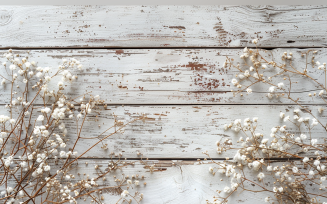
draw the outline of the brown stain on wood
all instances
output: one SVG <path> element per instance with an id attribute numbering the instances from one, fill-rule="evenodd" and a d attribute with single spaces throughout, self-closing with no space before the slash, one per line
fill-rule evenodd
<path id="1" fill-rule="evenodd" d="M 124 50 L 117 50 L 114 52 L 118 55 L 120 55 L 124 53 Z"/>
<path id="2" fill-rule="evenodd" d="M 216 66 L 214 65 L 203 64 L 196 62 L 189 62 L 187 66 L 186 64 L 185 67 L 190 67 L 194 72 L 194 77 L 192 77 L 194 84 L 195 85 L 199 86 L 207 90 L 210 90 L 218 88 L 220 86 L 226 86 L 226 84 L 224 81 L 224 79 L 216 79 L 215 77 L 209 78 L 204 76 L 207 75 L 215 75 L 217 71 L 220 72 L 226 72 L 222 69 L 216 69 Z"/>
<path id="3" fill-rule="evenodd" d="M 177 161 L 167 160 L 159 160 L 156 162 L 147 162 L 144 166 L 143 168 L 146 169 L 150 169 L 151 165 L 154 165 L 154 172 L 162 171 L 166 171 L 167 169 L 167 168 L 176 166 L 189 165 L 193 165 L 198 161 L 185 161 L 181 160 Z"/>
<path id="4" fill-rule="evenodd" d="M 180 29 L 178 30 L 186 29 L 184 26 L 170 26 L 167 28 L 174 29 Z"/>
<path id="5" fill-rule="evenodd" d="M 230 39 L 229 42 L 227 38 L 228 32 L 224 30 L 223 25 L 220 18 L 219 17 L 217 18 L 219 22 L 215 24 L 216 25 L 212 28 L 217 32 L 219 40 L 222 45 L 226 45 L 227 46 L 231 41 Z"/>
<path id="6" fill-rule="evenodd" d="M 204 67 L 208 65 L 204 64 L 200 64 L 196 62 L 195 63 L 191 62 L 189 62 L 188 65 L 184 66 L 186 67 L 190 67 L 192 71 L 193 70 L 200 71 L 202 70 L 207 71 L 207 68 Z"/>

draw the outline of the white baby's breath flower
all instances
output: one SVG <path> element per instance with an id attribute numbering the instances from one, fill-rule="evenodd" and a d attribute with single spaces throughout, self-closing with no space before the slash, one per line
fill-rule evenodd
<path id="1" fill-rule="evenodd" d="M 230 193 L 231 191 L 230 187 L 226 186 L 224 189 L 225 194 L 226 193 Z"/>
<path id="2" fill-rule="evenodd" d="M 300 137 L 303 141 L 304 140 L 308 137 L 304 134 L 301 134 Z"/>
<path id="3" fill-rule="evenodd" d="M 314 126 L 318 125 L 318 121 L 314 118 L 312 120 L 312 124 L 310 125 Z"/>
<path id="4" fill-rule="evenodd" d="M 261 172 L 256 176 L 260 179 L 263 179 L 265 176 L 266 175 L 262 172 Z"/>
<path id="5" fill-rule="evenodd" d="M 284 122 L 287 122 L 290 118 L 290 116 L 286 116 L 285 118 L 284 116 Z"/>
<path id="6" fill-rule="evenodd" d="M 304 157 L 303 162 L 304 163 L 308 162 L 309 160 L 309 158 L 308 157 Z"/>
<path id="7" fill-rule="evenodd" d="M 11 71 L 16 70 L 17 66 L 16 68 L 16 65 L 13 64 L 9 66 L 10 70 L 13 70 Z"/>
<path id="8" fill-rule="evenodd" d="M 249 77 L 250 75 L 249 70 L 246 70 L 244 73 L 245 78 L 246 77 Z"/>
<path id="9" fill-rule="evenodd" d="M 277 187 L 273 187 L 273 192 L 277 192 L 278 191 Z"/>
<path id="10" fill-rule="evenodd" d="M 238 81 L 236 79 L 232 79 L 232 83 L 235 87 L 237 85 Z"/>
<path id="11" fill-rule="evenodd" d="M 125 197 L 130 193 L 126 190 L 125 190 L 121 193 L 121 197 Z"/>
<path id="12" fill-rule="evenodd" d="M 269 89 L 269 90 L 271 93 L 275 92 L 275 87 L 273 86 L 272 85 Z"/>
<path id="13" fill-rule="evenodd" d="M 41 78 L 43 75 L 43 73 L 41 72 L 37 72 L 36 76 L 39 78 Z"/>
<path id="14" fill-rule="evenodd" d="M 51 109 L 47 107 L 43 108 L 45 109 L 41 109 L 41 112 L 44 113 L 50 113 Z"/>
<path id="15" fill-rule="evenodd" d="M 16 121 L 15 119 L 11 119 L 9 120 L 10 124 L 14 125 Z"/>
<path id="16" fill-rule="evenodd" d="M 65 151 L 61 151 L 60 153 L 60 157 L 65 157 L 66 155 Z"/>
<path id="17" fill-rule="evenodd" d="M 13 188 L 11 187 L 7 187 L 7 193 L 10 194 L 13 192 Z"/>
<path id="18" fill-rule="evenodd" d="M 51 167 L 48 165 L 47 165 L 43 167 L 44 169 L 44 171 L 50 171 Z"/>
<path id="19" fill-rule="evenodd" d="M 51 77 L 49 76 L 45 76 L 45 80 L 46 82 L 50 82 L 51 81 Z"/>
<path id="20" fill-rule="evenodd" d="M 284 87 L 284 83 L 280 82 L 282 83 L 278 83 L 278 88 L 283 88 Z"/>
<path id="21" fill-rule="evenodd" d="M 302 111 L 301 110 L 297 108 L 298 109 L 294 109 L 294 113 L 298 114 Z"/>
<path id="22" fill-rule="evenodd" d="M 43 115 L 39 115 L 37 119 L 37 121 L 43 121 L 44 120 L 44 116 Z"/>
<path id="23" fill-rule="evenodd" d="M 30 68 L 31 64 L 30 62 L 26 62 L 25 65 L 26 68 Z"/>

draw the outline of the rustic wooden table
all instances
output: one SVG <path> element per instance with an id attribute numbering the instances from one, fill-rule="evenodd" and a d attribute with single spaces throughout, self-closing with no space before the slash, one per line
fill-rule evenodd
<path id="1" fill-rule="evenodd" d="M 266 97 L 267 87 L 257 87 L 252 95 L 246 97 L 234 96 L 231 92 L 231 80 L 236 73 L 223 67 L 226 57 L 235 57 L 238 61 L 244 47 L 254 47 L 251 41 L 256 38 L 260 39 L 259 48 L 264 48 L 267 55 L 278 56 L 285 51 L 296 53 L 312 48 L 319 50 L 317 57 L 321 61 L 326 61 L 327 8 L 323 6 L 1 6 L 0 45 L 3 54 L 9 47 L 22 54 L 31 49 L 31 56 L 44 66 L 53 66 L 58 64 L 63 57 L 75 57 L 85 66 L 84 72 L 78 75 L 78 80 L 69 91 L 73 95 L 79 95 L 91 90 L 94 95 L 99 94 L 108 104 L 107 110 L 99 116 L 101 127 L 90 124 L 83 129 L 91 135 L 97 135 L 114 122 L 113 112 L 121 122 L 131 121 L 133 115 L 144 114 L 148 116 L 147 120 L 139 121 L 124 128 L 124 133 L 113 136 L 108 143 L 109 150 L 94 149 L 81 159 L 82 172 L 94 174 L 93 162 L 102 165 L 108 162 L 110 152 L 121 153 L 128 160 L 138 160 L 137 151 L 156 164 L 155 172 L 151 173 L 142 164 L 137 164 L 132 168 L 126 168 L 125 175 L 137 174 L 146 176 L 147 186 L 141 185 L 138 190 L 144 194 L 143 203 L 205 203 L 205 199 L 212 200 L 216 190 L 222 190 L 225 185 L 219 178 L 208 173 L 209 164 L 197 165 L 197 159 L 207 157 L 201 153 L 207 150 L 215 160 L 222 160 L 226 157 L 233 157 L 234 153 L 217 155 L 215 142 L 223 137 L 231 137 L 231 134 L 224 132 L 223 125 L 235 119 L 256 116 L 262 120 L 261 127 L 263 133 L 269 134 L 271 124 L 279 124 L 279 111 L 285 112 L 295 107 L 289 101 L 280 99 L 270 100 Z M 294 91 L 301 103 L 313 109 L 321 105 L 307 97 L 308 91 L 319 90 L 314 85 L 301 83 L 294 86 Z M 245 192 L 233 196 L 231 203 L 263 203 L 264 193 Z M 0 96 L 1 112 L 10 98 L 10 92 L 1 89 Z M 114 192 L 104 194 L 106 203 L 114 203 L 120 195 Z M 318 129 L 315 135 L 319 140 L 325 136 L 325 132 Z M 86 142 L 77 147 L 82 150 L 90 146 Z M 318 73 L 314 73 L 317 78 L 322 77 Z M 89 162 L 88 166 L 83 165 L 85 161 Z"/>

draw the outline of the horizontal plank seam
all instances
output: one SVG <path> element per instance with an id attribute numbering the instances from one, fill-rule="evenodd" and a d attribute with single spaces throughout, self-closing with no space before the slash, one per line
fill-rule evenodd
<path id="1" fill-rule="evenodd" d="M 204 161 L 204 159 L 208 159 L 205 161 L 210 161 L 210 159 L 209 158 L 152 158 L 144 159 L 145 158 L 141 159 L 144 161 L 155 160 L 168 160 L 166 161 L 175 160 L 192 161 L 198 161 L 198 159 L 200 159 L 202 161 Z M 272 161 L 286 161 L 293 160 L 291 161 L 302 160 L 299 158 L 263 158 L 258 158 L 259 160 L 262 159 Z M 83 160 L 90 159 L 95 160 L 93 159 L 100 160 L 111 160 L 110 158 L 78 158 L 81 159 L 85 159 Z M 212 158 L 212 160 L 215 160 L 226 161 L 226 158 Z M 139 158 L 126 158 L 126 160 L 142 160 Z M 112 160 L 119 160 L 118 158 L 112 158 Z M 123 159 L 125 159 L 124 157 Z"/>
<path id="2" fill-rule="evenodd" d="M 147 161 L 159 160 L 164 161 L 178 160 L 189 161 L 198 161 L 198 159 L 200 159 L 202 162 L 204 159 L 208 159 L 204 161 L 211 161 L 210 160 L 209 158 L 169 158 L 132 158 L 134 157 L 128 158 L 129 157 L 123 158 L 102 158 L 84 157 L 80 157 L 82 158 L 78 158 L 78 160 L 118 160 L 124 161 L 124 160 Z M 263 159 L 267 161 L 287 161 L 292 160 L 290 161 L 302 160 L 299 158 L 262 158 L 258 158 L 258 160 Z M 224 158 L 212 158 L 212 160 L 215 160 L 226 161 L 226 157 Z M 326 159 L 321 159 L 321 161 L 324 161 Z M 310 156 L 310 155 L 307 157 L 313 157 L 312 155 Z M 52 158 L 47 158 L 50 159 L 54 159 Z M 17 159 L 19 158 L 14 158 Z"/>
<path id="3" fill-rule="evenodd" d="M 124 103 L 118 104 L 113 104 L 105 103 L 105 105 L 110 106 L 245 106 L 243 105 L 250 106 L 289 106 L 296 105 L 298 104 L 290 103 L 280 103 L 262 104 L 252 104 L 240 103 L 236 104 L 232 103 L 226 103 L 218 104 L 220 103 L 211 104 L 213 103 L 187 104 L 152 104 L 148 103 L 140 104 L 122 104 Z M 307 106 L 326 106 L 326 104 L 302 104 L 300 105 Z M 44 106 L 44 104 L 32 104 L 35 106 Z M 4 106 L 9 104 L 1 104 L 0 102 L 0 106 Z M 78 103 L 76 106 L 79 107 Z M 48 105 L 52 105 L 50 104 L 45 104 Z"/>
<path id="4" fill-rule="evenodd" d="M 242 49 L 245 47 L 247 47 L 251 49 L 259 48 L 260 49 L 265 49 L 269 50 L 281 48 L 298 49 L 313 49 L 326 48 L 327 46 L 312 47 L 308 46 L 300 46 L 294 47 L 290 46 L 290 47 L 285 46 L 275 47 L 259 47 L 261 46 L 255 47 L 246 46 L 240 47 L 122 47 L 116 46 L 110 47 L 112 46 L 96 47 L 84 47 L 80 46 L 78 47 L 74 46 L 70 47 L 69 46 L 63 47 L 17 47 L 11 46 L 13 47 L 0 47 L 0 50 L 14 49 L 19 50 L 58 50 L 63 49 L 61 50 L 73 49 L 77 50 L 104 49 Z"/>

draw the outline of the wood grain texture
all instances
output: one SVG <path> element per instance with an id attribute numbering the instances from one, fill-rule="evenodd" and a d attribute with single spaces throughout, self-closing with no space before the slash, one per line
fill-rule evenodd
<path id="1" fill-rule="evenodd" d="M 249 95 L 239 96 L 233 97 L 232 89 L 238 90 L 231 82 L 237 73 L 236 68 L 222 68 L 227 56 L 234 59 L 234 65 L 240 64 L 243 70 L 250 68 L 239 57 L 244 49 L 135 49 L 108 50 L 104 49 L 88 50 L 79 49 L 75 50 L 31 50 L 29 60 L 38 62 L 37 66 L 44 67 L 53 67 L 52 74 L 56 73 L 58 66 L 63 58 L 67 59 L 73 57 L 80 61 L 84 67 L 84 71 L 80 72 L 73 69 L 72 73 L 78 75 L 78 80 L 66 88 L 65 92 L 73 98 L 90 91 L 95 95 L 99 95 L 109 104 L 236 104 L 294 104 L 290 100 L 281 98 L 268 99 L 267 95 L 270 85 L 264 84 L 257 84 L 252 87 L 253 93 Z M 291 75 L 293 84 L 292 85 L 291 96 L 303 104 L 325 104 L 319 97 L 308 97 L 309 93 L 319 92 L 321 88 L 316 84 L 300 75 Z M 279 64 L 288 63 L 280 59 L 283 52 L 292 52 L 294 57 L 293 65 L 297 70 L 302 71 L 306 63 L 306 58 L 300 56 L 308 49 L 275 49 L 273 50 L 262 50 L 261 54 L 269 60 L 276 60 Z M 312 67 L 311 63 L 308 63 L 308 74 L 321 83 L 325 82 L 324 72 Z M 7 103 L 10 99 L 10 87 L 0 86 L 0 103 Z M 314 59 L 321 62 L 327 62 L 327 49 L 319 49 Z M 271 76 L 278 73 L 279 69 L 268 66 L 265 76 Z M 0 74 L 9 78 L 10 71 L 7 65 L 7 69 L 0 69 Z M 49 89 L 56 86 L 61 77 L 57 76 L 50 84 Z M 283 80 L 283 75 L 272 82 L 276 84 L 282 81 L 289 87 L 288 82 Z M 14 50 L 14 53 L 22 56 L 26 55 L 26 50 Z M 18 88 L 13 91 L 22 92 L 24 85 Z M 309 62 L 313 53 L 308 56 Z M 248 86 L 248 83 L 241 83 Z"/>
<path id="2" fill-rule="evenodd" d="M 117 186 L 113 176 L 122 180 L 126 176 L 139 175 L 140 186 L 135 187 L 133 184 L 128 190 L 132 195 L 137 191 L 144 194 L 144 199 L 139 203 L 173 204 L 180 203 L 205 204 L 206 200 L 213 201 L 213 196 L 218 195 L 216 190 L 223 190 L 225 186 L 230 186 L 230 179 L 220 174 L 213 175 L 208 172 L 209 167 L 214 166 L 211 161 L 202 162 L 201 166 L 198 161 L 169 160 L 167 161 L 160 160 L 148 161 L 146 165 L 135 160 L 135 165 L 131 165 L 121 169 L 116 170 L 106 176 L 106 181 L 98 180 L 99 187 Z M 84 178 L 85 179 L 88 174 L 90 179 L 98 176 L 100 171 L 104 172 L 107 167 L 110 160 L 97 160 L 81 159 L 77 167 L 68 172 L 76 177 L 70 181 L 74 183 Z M 229 198 L 230 203 L 243 203 L 247 204 L 256 203 L 263 203 L 265 197 L 274 195 L 264 192 L 255 193 L 249 192 L 239 194 L 240 190 Z M 101 192 L 105 199 L 104 203 L 109 204 L 116 203 L 120 198 L 121 189 L 126 190 L 126 185 L 121 188 L 116 188 L 106 191 Z M 273 185 L 271 180 L 265 179 L 262 185 L 268 188 L 272 189 Z M 85 197 L 88 201 L 84 201 L 84 196 L 79 199 L 77 199 L 78 203 L 90 203 L 91 199 Z M 252 190 L 258 190 L 260 189 L 245 182 L 244 186 Z M 149 167 L 154 164 L 155 165 L 153 174 L 150 172 Z M 244 172 L 248 175 L 252 173 L 247 168 Z M 256 174 L 257 172 L 253 172 L 255 180 L 257 183 Z M 93 167 L 98 164 L 98 171 Z M 272 161 L 273 165 L 281 164 Z M 144 179 L 140 178 L 144 175 Z M 88 164 L 84 165 L 86 161 Z M 131 198 L 127 196 L 128 200 Z M 132 203 L 136 203 L 134 200 Z"/>
<path id="3" fill-rule="evenodd" d="M 113 176 L 136 175 L 144 176 L 147 184 L 128 190 L 132 193 L 138 191 L 144 194 L 144 199 L 141 203 L 171 204 L 180 203 L 200 204 L 212 199 L 217 190 L 221 190 L 231 183 L 223 177 L 209 175 L 208 168 L 213 164 L 207 161 L 199 166 L 196 159 L 206 157 L 202 152 L 207 151 L 216 161 L 234 157 L 236 150 L 221 154 L 216 154 L 216 141 L 229 137 L 237 148 L 241 145 L 236 142 L 241 134 L 223 130 L 223 125 L 237 119 L 259 117 L 258 131 L 271 140 L 270 133 L 272 127 L 284 124 L 278 116 L 281 111 L 293 117 L 293 110 L 298 107 L 291 102 L 280 98 L 271 100 L 266 97 L 269 86 L 255 85 L 251 95 L 233 97 L 230 89 L 235 89 L 231 82 L 237 72 L 222 67 L 227 57 L 235 59 L 235 64 L 246 65 L 239 57 L 244 47 L 255 47 L 251 39 L 260 38 L 258 47 L 269 49 L 263 51 L 264 56 L 282 63 L 279 56 L 284 52 L 292 52 L 294 56 L 293 66 L 302 71 L 305 66 L 305 58 L 300 58 L 301 54 L 315 46 L 318 51 L 315 60 L 322 62 L 327 62 L 327 49 L 321 47 L 327 46 L 327 6 L 208 6 L 0 6 L 0 56 L 9 48 L 17 48 L 14 52 L 19 55 L 25 55 L 27 49 L 32 49 L 29 58 L 38 62 L 38 66 L 44 67 L 51 66 L 55 72 L 62 59 L 74 57 L 84 65 L 84 72 L 72 71 L 78 76 L 78 80 L 65 88 L 65 92 L 72 98 L 90 91 L 94 95 L 100 95 L 109 106 L 98 114 L 94 111 L 83 128 L 82 137 L 96 137 L 109 127 L 114 126 L 110 133 L 124 124 L 142 115 L 146 115 L 147 119 L 135 121 L 104 141 L 108 146 L 108 150 L 103 150 L 99 146 L 91 150 L 79 160 L 74 173 L 89 174 L 92 178 L 98 174 L 94 167 L 98 164 L 101 170 L 106 168 L 111 156 L 116 160 L 119 153 L 130 161 L 135 161 L 135 165 L 113 172 L 101 186 L 109 186 L 113 184 Z M 320 88 L 303 77 L 293 76 L 292 96 L 326 123 L 327 112 L 318 115 L 318 107 L 327 108 L 326 104 L 316 97 L 308 97 L 309 93 L 319 92 Z M 242 192 L 233 194 L 229 203 L 261 204 L 267 193 Z M 10 86 L 0 87 L 0 115 L 9 113 L 4 107 L 10 100 Z M 68 131 L 66 139 L 67 147 L 63 149 L 68 151 L 76 137 L 76 123 L 67 119 L 66 124 Z M 308 64 L 309 75 L 322 84 L 325 79 L 324 73 Z M 326 131 L 317 125 L 312 131 L 312 137 L 318 139 L 318 143 L 325 143 Z M 115 203 L 120 197 L 120 189 L 104 193 L 105 203 Z M 77 144 L 77 150 L 80 154 L 97 141 L 84 139 Z M 301 132 L 288 121 L 287 130 L 298 136 Z M 149 164 L 155 164 L 155 171 L 151 173 L 148 166 L 140 163 L 141 156 L 137 152 L 142 154 L 142 160 Z M 273 181 L 268 179 L 261 184 L 272 189 Z M 61 77 L 50 81 L 49 88 L 56 86 Z M 279 71 L 269 67 L 266 72 L 272 75 Z M 6 68 L 0 67 L 0 75 L 7 75 Z M 310 151 L 299 156 L 313 156 L 314 152 Z M 309 191 L 318 192 L 317 188 L 309 186 Z M 21 92 L 22 88 L 15 87 L 14 91 Z M 91 203 L 80 199 L 78 203 Z M 310 116 L 305 111 L 300 116 Z M 308 135 L 306 129 L 301 130 Z M 256 190 L 250 184 L 250 189 Z"/>
<path id="4" fill-rule="evenodd" d="M 65 47 L 158 47 L 232 47 L 253 46 L 251 39 L 259 38 L 261 47 L 321 47 L 326 45 L 326 38 L 325 34 L 327 30 L 326 13 L 326 6 L 203 6 L 160 6 L 1 6 L 3 16 L 0 28 L 1 36 L 0 47 L 4 48 L 15 47 L 25 48 L 32 47 L 56 48 Z"/>
<path id="5" fill-rule="evenodd" d="M 105 134 L 100 137 L 100 139 L 120 128 L 125 124 L 143 115 L 147 116 L 147 119 L 136 121 L 124 127 L 117 133 L 113 135 L 87 153 L 82 157 L 91 158 L 108 158 L 112 152 L 117 155 L 122 152 L 124 158 L 141 158 L 137 153 L 143 154 L 143 158 L 166 159 L 176 159 L 183 158 L 194 159 L 207 157 L 202 152 L 207 151 L 212 158 L 223 158 L 228 157 L 233 158 L 237 150 L 231 150 L 222 154 L 217 154 L 217 149 L 216 142 L 222 139 L 228 138 L 232 140 L 235 147 L 242 147 L 236 141 L 241 137 L 246 137 L 242 132 L 236 134 L 233 130 L 224 131 L 224 124 L 228 124 L 232 122 L 236 119 L 242 119 L 255 117 L 259 117 L 257 132 L 262 134 L 271 141 L 270 133 L 272 128 L 276 126 L 287 125 L 287 131 L 299 136 L 301 132 L 290 122 L 283 123 L 279 116 L 280 111 L 293 118 L 293 111 L 297 106 L 268 105 L 254 106 L 256 105 L 238 106 L 229 105 L 219 106 L 204 106 L 200 105 L 196 106 L 189 105 L 169 106 L 161 106 L 108 106 L 107 110 L 92 114 L 86 121 L 82 131 L 81 137 L 95 138 L 111 126 L 115 126 Z M 67 119 L 65 123 L 68 130 L 67 139 L 71 140 L 67 144 L 66 150 L 73 146 L 76 139 L 76 121 Z M 80 139 L 75 149 L 80 153 L 85 151 L 98 141 L 98 139 Z M 326 132 L 322 127 L 318 126 L 312 129 L 312 137 L 318 139 L 318 144 L 324 144 Z M 326 121 L 327 113 L 318 114 L 318 106 L 312 106 L 306 107 L 313 112 L 322 121 Z M 301 131 L 305 134 L 309 135 L 309 131 L 302 125 Z M 108 144 L 108 149 L 104 150 L 100 148 L 104 144 Z M 0 115 L 7 115 L 6 111 L 2 108 Z M 313 155 L 313 151 L 306 154 L 302 153 L 299 156 L 309 155 Z M 311 116 L 304 112 L 300 114 L 303 117 Z M 41 112 L 35 112 L 35 118 Z M 310 144 L 310 139 L 307 139 L 306 143 Z M 117 122 L 116 125 L 114 115 L 115 113 Z M 58 130 L 56 132 L 60 133 L 62 131 Z M 298 148 L 295 152 L 299 152 Z"/>
<path id="6" fill-rule="evenodd" d="M 120 188 L 114 188 L 107 190 L 103 190 L 99 197 L 104 196 L 103 202 L 107 204 L 116 203 L 120 198 L 121 191 L 127 189 L 132 196 L 137 191 L 144 194 L 144 199 L 139 203 L 174 204 L 179 203 L 206 204 L 206 200 L 213 202 L 213 196 L 218 196 L 217 190 L 223 191 L 225 186 L 230 187 L 230 179 L 223 174 L 218 173 L 213 175 L 208 172 L 209 167 L 218 167 L 210 161 L 201 161 L 200 166 L 198 161 L 168 160 L 154 160 L 143 163 L 133 160 L 126 160 L 126 162 L 134 162 L 134 165 L 130 165 L 112 172 L 106 176 L 105 182 L 101 179 L 96 181 L 100 188 L 118 185 L 113 179 L 122 179 L 127 176 L 131 179 L 132 175 L 137 176 L 140 182 L 140 186 L 131 185 L 127 188 L 126 183 Z M 70 179 L 73 184 L 89 176 L 89 179 L 98 177 L 101 172 L 105 172 L 108 168 L 108 164 L 111 160 L 104 159 L 100 160 L 80 159 L 78 165 L 67 173 L 75 175 L 75 179 Z M 229 203 L 259 204 L 264 202 L 265 197 L 269 196 L 273 198 L 273 193 L 263 192 L 259 192 L 243 191 L 240 189 L 229 197 Z M 272 177 L 268 176 L 272 172 L 265 172 L 266 176 L 261 183 L 256 177 L 258 173 L 245 167 L 243 174 L 249 178 L 253 178 L 253 181 L 270 190 L 274 187 Z M 309 193 L 325 193 L 319 189 L 317 184 L 310 187 L 308 184 L 307 189 Z M 260 191 L 261 189 L 249 182 L 244 182 L 243 186 L 249 190 L 255 190 Z M 80 197 L 82 198 L 76 199 L 78 203 L 91 203 L 89 197 Z M 271 160 L 270 165 L 275 166 L 282 166 L 282 162 Z M 303 169 L 303 165 L 299 165 L 299 170 L 305 172 L 309 169 Z M 154 164 L 154 170 L 151 174 L 149 167 Z M 98 165 L 98 169 L 95 171 L 95 165 Z M 220 195 L 221 196 L 227 195 L 223 192 Z M 324 202 L 324 197 L 319 199 Z M 213 160 L 217 163 L 222 161 Z M 127 197 L 128 201 L 132 197 Z M 4 189 L 0 187 L 0 191 Z M 86 198 L 86 201 L 82 200 Z M 120 201 L 119 203 L 125 203 Z M 136 203 L 134 200 L 132 203 Z"/>

